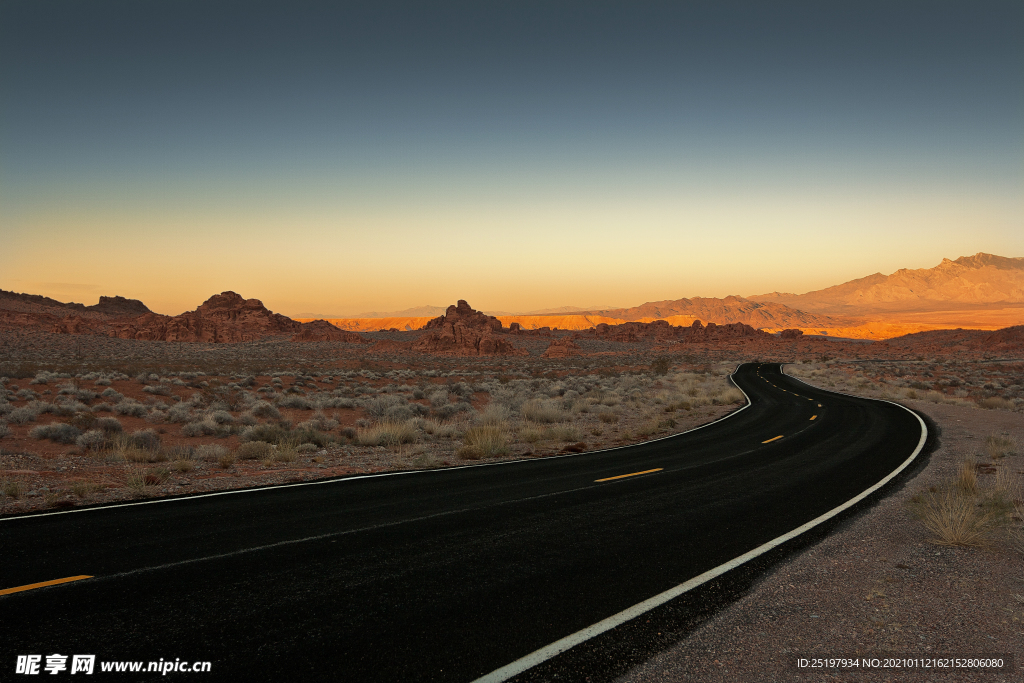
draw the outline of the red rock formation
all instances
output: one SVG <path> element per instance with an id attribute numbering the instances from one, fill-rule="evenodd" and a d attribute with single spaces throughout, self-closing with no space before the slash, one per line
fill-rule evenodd
<path id="1" fill-rule="evenodd" d="M 72 334 L 98 334 L 96 320 L 89 320 L 77 315 L 72 314 L 55 321 L 50 330 L 51 333 Z"/>
<path id="2" fill-rule="evenodd" d="M 561 358 L 567 358 L 579 354 L 581 350 L 579 346 L 569 337 L 562 337 L 564 338 L 552 340 L 547 350 L 543 353 L 541 357 L 550 359 Z"/>
<path id="3" fill-rule="evenodd" d="M 257 299 L 244 299 L 239 295 L 230 291 L 213 296 L 195 310 L 173 317 L 150 313 L 126 322 L 111 322 L 112 331 L 111 336 L 127 339 L 187 342 L 233 343 L 259 340 L 267 336 L 299 333 L 302 325 L 282 315 L 271 312 Z"/>
<path id="4" fill-rule="evenodd" d="M 473 328 L 486 328 L 493 332 L 503 332 L 502 322 L 496 318 L 475 310 L 464 300 L 459 300 L 457 304 L 448 307 L 445 314 L 429 321 L 422 329 L 426 330 L 442 328 L 446 325 L 452 325 L 460 323 Z"/>
<path id="5" fill-rule="evenodd" d="M 796 329 L 787 329 L 782 331 L 780 335 L 782 339 L 790 340 L 799 339 L 804 334 L 802 330 Z"/>
<path id="6" fill-rule="evenodd" d="M 527 351 L 518 349 L 507 340 L 497 335 L 505 332 L 500 321 L 496 318 L 472 309 L 466 301 L 460 300 L 456 306 L 449 306 L 445 314 L 428 322 L 424 329 L 429 332 L 414 343 L 413 348 L 418 351 L 435 354 L 465 356 L 488 355 L 527 355 Z"/>
<path id="7" fill-rule="evenodd" d="M 354 332 L 343 330 L 324 320 L 315 320 L 308 323 L 302 323 L 300 332 L 291 338 L 292 342 L 308 342 L 331 341 L 351 343 L 372 343 L 371 341 Z"/>

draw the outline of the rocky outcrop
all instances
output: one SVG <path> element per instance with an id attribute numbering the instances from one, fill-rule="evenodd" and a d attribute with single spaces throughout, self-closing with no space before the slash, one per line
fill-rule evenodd
<path id="1" fill-rule="evenodd" d="M 580 354 L 581 348 L 569 337 L 562 337 L 564 338 L 552 340 L 552 341 L 541 357 L 548 359 L 558 359 L 571 357 Z"/>
<path id="2" fill-rule="evenodd" d="M 493 332 L 503 332 L 503 327 L 501 321 L 494 317 L 475 310 L 464 300 L 459 300 L 457 304 L 448 307 L 445 314 L 429 321 L 422 329 L 426 330 L 443 328 L 447 325 L 453 325 L 459 323 L 471 328 L 480 329 L 487 329 Z"/>
<path id="3" fill-rule="evenodd" d="M 282 315 L 271 312 L 258 299 L 244 299 L 236 293 L 228 291 L 211 297 L 194 311 L 184 313 L 174 317 L 150 313 L 126 322 L 111 322 L 111 335 L 118 338 L 157 341 L 225 343 L 256 341 L 268 336 L 300 333 L 301 324 Z"/>
<path id="4" fill-rule="evenodd" d="M 99 302 L 95 305 L 86 307 L 87 310 L 103 314 L 112 317 L 135 317 L 151 313 L 150 309 L 141 301 L 118 296 L 109 297 L 105 296 L 100 296 Z"/>
<path id="5" fill-rule="evenodd" d="M 781 332 L 780 337 L 786 340 L 792 340 L 801 338 L 804 334 L 802 330 L 796 329 L 786 329 Z"/>
<path id="6" fill-rule="evenodd" d="M 674 326 L 663 320 L 657 320 L 649 323 L 629 322 L 618 325 L 599 324 L 593 330 L 574 333 L 580 336 L 593 336 L 603 340 L 631 343 L 637 343 L 650 340 L 657 341 L 676 341 L 686 343 L 711 343 L 721 341 L 740 339 L 769 339 L 772 335 L 742 323 L 734 323 L 723 325 L 709 323 L 706 327 L 698 320 L 688 327 Z"/>
<path id="7" fill-rule="evenodd" d="M 292 342 L 316 342 L 327 341 L 353 343 L 373 343 L 357 333 L 340 329 L 325 320 L 315 320 L 308 323 L 303 323 L 299 332 L 291 338 Z"/>
<path id="8" fill-rule="evenodd" d="M 465 300 L 459 300 L 457 305 L 449 306 L 445 314 L 428 322 L 423 329 L 429 331 L 414 343 L 413 349 L 420 352 L 443 355 L 468 356 L 488 355 L 505 356 L 527 355 L 527 351 L 518 349 L 507 339 L 501 322 L 496 318 L 472 309 Z"/>

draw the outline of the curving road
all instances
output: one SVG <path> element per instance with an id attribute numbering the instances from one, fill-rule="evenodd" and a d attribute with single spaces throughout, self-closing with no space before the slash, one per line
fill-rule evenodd
<path id="1" fill-rule="evenodd" d="M 817 390 L 781 373 L 779 365 L 743 364 L 732 377 L 751 402 L 729 417 L 685 434 L 631 447 L 565 457 L 371 477 L 0 520 L 0 590 L 82 574 L 92 578 L 0 596 L 0 680 L 11 677 L 18 654 L 92 653 L 100 660 L 209 660 L 211 674 L 172 674 L 190 680 L 470 681 L 498 670 L 489 680 L 500 680 L 523 669 L 522 681 L 559 672 L 560 680 L 612 678 L 624 661 L 661 647 L 654 632 L 674 628 L 709 605 L 678 598 L 535 668 L 503 667 L 709 571 L 829 512 L 885 479 L 924 446 L 924 423 L 902 406 Z M 621 650 L 630 637 L 648 642 Z"/>

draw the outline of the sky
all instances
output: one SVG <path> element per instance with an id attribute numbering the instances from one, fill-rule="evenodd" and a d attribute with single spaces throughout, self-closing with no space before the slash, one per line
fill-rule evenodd
<path id="1" fill-rule="evenodd" d="M 173 315 L 194 308 L 212 294 L 230 289 L 289 316 L 343 315 L 467 301 L 480 310 L 523 311 L 569 305 L 630 306 L 661 299 L 810 291 L 878 272 L 927 267 L 977 251 L 1024 257 L 1024 3 L 1018 2 L 644 2 L 290 2 L 0 0 L 0 288 L 92 304 L 103 294 L 142 299 L 152 310 Z"/>

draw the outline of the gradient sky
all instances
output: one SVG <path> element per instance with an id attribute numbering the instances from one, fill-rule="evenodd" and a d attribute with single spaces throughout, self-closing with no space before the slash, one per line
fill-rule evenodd
<path id="1" fill-rule="evenodd" d="M 978 251 L 1024 256 L 1024 3 L 1019 2 L 639 2 L 308 3 L 0 0 L 0 288 L 92 304 L 103 293 L 139 298 L 160 313 L 190 310 L 214 293 L 231 289 L 288 315 L 347 314 L 467 300 L 478 309 L 519 311 L 564 305 L 634 305 L 653 300 L 816 289 L 873 273 L 923 267 Z"/>

